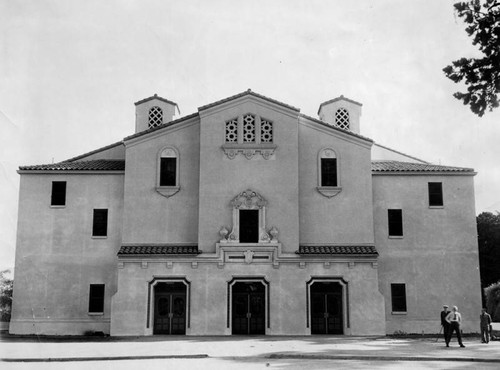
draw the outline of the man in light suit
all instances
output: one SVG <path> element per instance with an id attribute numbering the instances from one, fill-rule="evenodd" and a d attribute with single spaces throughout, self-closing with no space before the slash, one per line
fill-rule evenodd
<path id="1" fill-rule="evenodd" d="M 447 315 L 446 320 L 450 325 L 450 330 L 448 338 L 448 341 L 446 342 L 446 346 L 449 347 L 449 343 L 453 334 L 454 330 L 456 332 L 459 345 L 463 348 L 465 347 L 462 342 L 460 326 L 461 326 L 461 315 L 458 311 L 458 310 L 457 306 L 453 306 L 453 311 L 451 312 Z"/>

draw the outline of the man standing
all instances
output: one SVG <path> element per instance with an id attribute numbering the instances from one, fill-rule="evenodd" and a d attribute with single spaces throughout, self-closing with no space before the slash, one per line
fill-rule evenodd
<path id="1" fill-rule="evenodd" d="M 458 310 L 457 306 L 453 306 L 453 311 L 448 314 L 446 318 L 446 322 L 450 323 L 450 329 L 448 337 L 448 341 L 446 342 L 446 346 L 449 347 L 449 343 L 453 334 L 454 330 L 455 331 L 457 335 L 457 339 L 459 344 L 461 348 L 465 347 L 462 342 L 460 326 L 461 324 L 461 315 L 458 311 Z"/>
<path id="2" fill-rule="evenodd" d="M 443 305 L 443 311 L 441 311 L 441 324 L 443 329 L 443 333 L 445 341 L 445 343 L 449 343 L 449 337 L 450 325 L 446 320 L 447 315 L 451 312 L 448 309 L 448 305 L 444 304 L 446 305 Z"/>
<path id="3" fill-rule="evenodd" d="M 482 308 L 482 312 L 480 316 L 480 321 L 481 337 L 482 343 L 489 343 L 490 335 L 491 320 L 491 316 L 487 313 L 485 308 Z"/>

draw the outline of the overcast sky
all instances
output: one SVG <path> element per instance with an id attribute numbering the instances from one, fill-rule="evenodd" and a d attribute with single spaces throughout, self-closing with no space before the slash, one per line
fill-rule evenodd
<path id="1" fill-rule="evenodd" d="M 15 170 L 21 165 L 57 162 L 120 140 L 134 132 L 135 112 L 134 102 L 156 93 L 179 104 L 182 116 L 193 113 L 201 106 L 249 89 L 300 108 L 302 113 L 316 117 L 319 104 L 341 94 L 362 103 L 361 133 L 381 144 L 437 164 L 475 168 L 476 211 L 500 211 L 500 144 L 500 109 L 479 119 L 451 95 L 461 87 L 445 78 L 441 69 L 459 57 L 480 55 L 464 31 L 464 24 L 453 13 L 453 0 L 420 0 L 334 1 L 330 0 L 200 1 L 138 1 L 71 0 L 46 1 L 0 0 L 0 269 L 12 268 L 14 264 L 19 177 Z"/>

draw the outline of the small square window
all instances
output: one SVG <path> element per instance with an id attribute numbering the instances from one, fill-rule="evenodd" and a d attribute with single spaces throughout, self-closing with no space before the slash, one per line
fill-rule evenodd
<path id="1" fill-rule="evenodd" d="M 105 284 L 90 284 L 89 299 L 89 310 L 88 308 L 89 313 L 104 313 L 104 302 Z"/>
<path id="2" fill-rule="evenodd" d="M 443 198 L 442 183 L 440 182 L 429 182 L 428 184 L 429 202 L 429 206 L 443 206 Z"/>
<path id="3" fill-rule="evenodd" d="M 321 186 L 325 187 L 330 186 L 334 187 L 337 186 L 337 162 L 336 158 L 321 158 Z"/>
<path id="4" fill-rule="evenodd" d="M 406 295 L 405 284 L 397 283 L 399 284 L 391 284 L 391 294 L 392 308 L 392 312 L 407 312 Z"/>
<path id="5" fill-rule="evenodd" d="M 169 157 L 162 157 L 160 160 L 160 186 L 176 186 L 176 176 L 177 158 Z"/>
<path id="6" fill-rule="evenodd" d="M 92 236 L 97 236 L 101 237 L 103 236 L 107 236 L 108 216 L 108 209 L 94 209 L 93 212 L 93 223 Z"/>
<path id="7" fill-rule="evenodd" d="M 53 181 L 52 184 L 51 205 L 54 206 L 65 206 L 66 198 L 66 181 Z"/>
<path id="8" fill-rule="evenodd" d="M 389 236 L 395 236 L 402 237 L 403 235 L 403 229 L 402 210 L 400 209 L 389 209 L 388 212 L 388 230 Z"/>

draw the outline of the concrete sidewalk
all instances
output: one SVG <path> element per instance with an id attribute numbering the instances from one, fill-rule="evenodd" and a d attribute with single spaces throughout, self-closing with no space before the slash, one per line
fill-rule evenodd
<path id="1" fill-rule="evenodd" d="M 229 357 L 238 358 L 311 359 L 338 359 L 398 361 L 456 361 L 500 363 L 500 342 L 496 341 L 485 344 L 480 343 L 479 337 L 464 338 L 465 348 L 459 348 L 456 340 L 452 341 L 450 348 L 446 348 L 441 337 L 437 343 L 435 338 L 397 339 L 386 337 L 347 337 L 341 336 L 271 337 L 267 336 L 249 337 L 232 336 L 228 337 L 197 337 L 175 336 L 91 338 L 85 337 L 22 337 L 3 335 L 0 339 L 0 360 L 8 362 L 41 362 L 129 360 L 175 358 L 225 358 Z"/>

